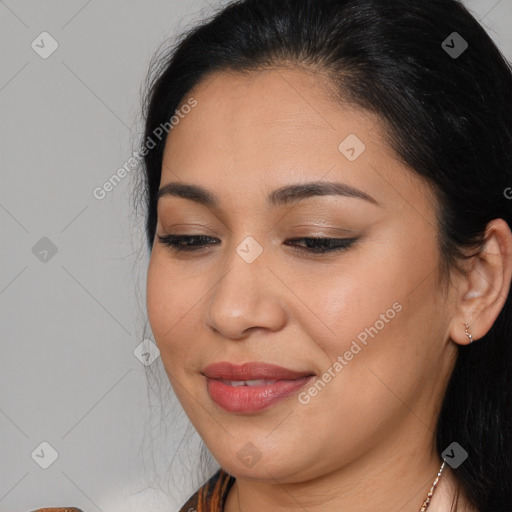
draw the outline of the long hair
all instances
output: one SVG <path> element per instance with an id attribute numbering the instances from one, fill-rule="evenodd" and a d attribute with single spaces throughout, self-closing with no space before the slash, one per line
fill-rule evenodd
<path id="1" fill-rule="evenodd" d="M 150 68 L 143 108 L 145 123 L 144 141 L 153 140 L 152 149 L 144 151 L 141 187 L 146 216 L 145 223 L 148 250 L 152 251 L 157 219 L 156 204 L 166 137 L 155 137 L 155 131 L 169 121 L 191 89 L 211 73 L 225 71 L 249 72 L 277 66 L 297 66 L 314 71 L 332 86 L 335 98 L 379 115 L 386 125 L 385 135 L 397 158 L 430 184 L 438 200 L 439 247 L 444 275 L 451 270 L 461 271 L 458 265 L 469 249 L 481 248 L 487 222 L 502 217 L 511 226 L 511 202 L 505 192 L 512 184 L 512 68 L 476 19 L 456 0 L 239 0 L 228 3 L 205 21 L 189 30 L 172 46 L 155 57 Z M 457 360 L 446 391 L 436 431 L 439 454 L 455 440 L 468 452 L 468 459 L 453 472 L 470 500 L 482 512 L 511 512 L 512 506 L 512 307 L 510 294 L 495 323 L 483 338 L 470 345 L 458 348 Z"/>

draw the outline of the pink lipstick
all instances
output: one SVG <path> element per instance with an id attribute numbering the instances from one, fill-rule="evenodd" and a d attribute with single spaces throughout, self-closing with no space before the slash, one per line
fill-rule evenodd
<path id="1" fill-rule="evenodd" d="M 228 362 L 221 362 L 208 365 L 203 371 L 207 381 L 207 391 L 214 402 L 228 412 L 251 413 L 263 410 L 296 392 L 312 379 L 314 373 L 307 371 L 296 371 L 275 365 L 262 362 L 250 362 L 239 365 L 235 365 Z"/>

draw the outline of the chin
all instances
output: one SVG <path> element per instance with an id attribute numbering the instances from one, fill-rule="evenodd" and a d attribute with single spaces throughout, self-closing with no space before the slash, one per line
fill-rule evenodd
<path id="1" fill-rule="evenodd" d="M 297 473 L 301 472 L 299 464 L 291 466 L 289 460 L 287 465 L 283 465 L 281 461 L 286 460 L 285 454 L 274 457 L 276 460 L 281 462 L 274 463 L 268 460 L 261 459 L 252 466 L 248 466 L 243 462 L 237 459 L 219 463 L 222 468 L 228 473 L 238 479 L 269 481 L 270 480 L 279 480 L 280 483 L 293 483 L 303 481 L 302 477 L 296 477 Z"/>

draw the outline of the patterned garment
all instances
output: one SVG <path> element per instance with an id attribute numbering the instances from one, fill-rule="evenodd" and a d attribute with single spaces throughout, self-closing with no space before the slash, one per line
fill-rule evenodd
<path id="1" fill-rule="evenodd" d="M 32 511 L 33 512 L 83 512 L 82 510 L 75 507 L 53 507 L 49 508 L 40 508 L 36 510 Z"/>
<path id="2" fill-rule="evenodd" d="M 229 491 L 236 478 L 227 473 L 220 468 L 211 478 L 190 497 L 180 510 L 179 512 L 223 512 L 226 499 Z M 51 508 L 40 508 L 31 512 L 83 512 L 82 510 L 74 507 L 63 507 L 57 508 L 55 507 Z"/>
<path id="3" fill-rule="evenodd" d="M 201 487 L 194 493 L 182 507 L 179 512 L 223 512 L 228 492 L 235 481 L 235 478 L 227 473 L 221 468 Z"/>

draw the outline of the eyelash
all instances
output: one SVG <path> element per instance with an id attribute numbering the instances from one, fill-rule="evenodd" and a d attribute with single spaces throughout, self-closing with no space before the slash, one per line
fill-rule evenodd
<path id="1" fill-rule="evenodd" d="M 176 235 L 170 234 L 164 236 L 158 235 L 159 241 L 165 245 L 169 246 L 173 251 L 196 252 L 205 248 L 205 241 L 214 239 L 205 235 Z M 291 241 L 304 241 L 316 243 L 320 243 L 321 247 L 312 248 L 310 247 L 299 247 L 298 250 L 314 254 L 323 254 L 332 252 L 346 250 L 357 240 L 354 238 L 341 239 L 331 238 L 307 237 L 288 240 Z M 195 240 L 203 243 L 192 245 L 179 245 L 179 242 L 189 243 Z M 337 246 L 325 247 L 325 244 L 329 244 L 338 242 Z"/>

